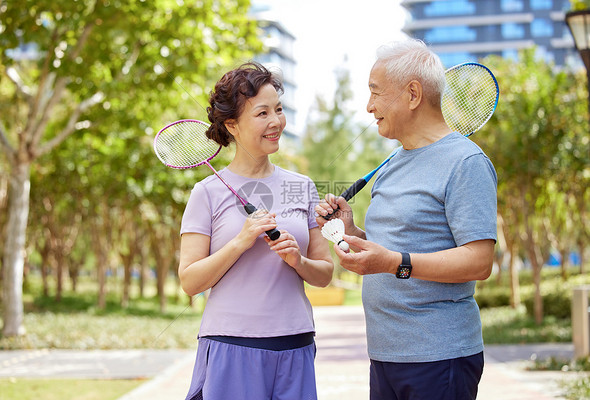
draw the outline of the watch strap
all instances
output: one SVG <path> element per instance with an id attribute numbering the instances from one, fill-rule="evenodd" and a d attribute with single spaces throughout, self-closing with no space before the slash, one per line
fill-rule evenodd
<path id="1" fill-rule="evenodd" d="M 399 279 L 406 279 L 410 278 L 412 269 L 411 261 L 409 253 L 401 252 L 402 257 L 402 261 L 400 265 L 399 265 L 396 273 L 396 277 Z"/>

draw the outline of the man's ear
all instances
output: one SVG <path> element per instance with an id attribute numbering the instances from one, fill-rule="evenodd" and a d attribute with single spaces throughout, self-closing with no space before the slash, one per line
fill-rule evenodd
<path id="1" fill-rule="evenodd" d="M 224 124 L 226 128 L 231 135 L 235 137 L 237 132 L 237 122 L 233 119 L 229 119 L 225 121 Z"/>
<path id="2" fill-rule="evenodd" d="M 412 110 L 418 107 L 422 101 L 423 95 L 423 89 L 421 83 L 413 79 L 408 85 L 408 91 L 410 95 L 410 101 L 409 105 Z"/>

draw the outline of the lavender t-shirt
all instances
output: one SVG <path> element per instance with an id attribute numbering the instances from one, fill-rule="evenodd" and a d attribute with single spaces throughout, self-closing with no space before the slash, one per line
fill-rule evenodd
<path id="1" fill-rule="evenodd" d="M 262 234 L 251 248 L 244 253 L 212 289 L 203 314 L 199 336 L 218 335 L 248 337 L 269 337 L 289 335 L 314 331 L 314 326 L 311 305 L 305 294 L 303 281 L 298 274 L 273 251 L 264 240 Z M 285 229 L 295 237 L 301 250 L 302 255 L 306 257 L 309 240 L 309 230 L 316 227 L 314 207 L 319 201 L 315 184 L 307 177 L 275 166 L 273 174 L 263 179 L 244 178 L 225 168 L 219 172 L 220 176 L 245 199 L 260 209 L 266 209 L 275 213 L 278 229 Z M 216 176 L 210 176 L 194 186 L 182 218 L 181 233 L 198 233 L 210 236 L 210 254 L 216 252 L 240 232 L 247 215 L 240 202 Z"/>

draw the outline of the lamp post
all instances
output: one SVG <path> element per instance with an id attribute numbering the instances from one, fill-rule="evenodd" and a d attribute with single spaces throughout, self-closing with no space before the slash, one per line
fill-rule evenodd
<path id="1" fill-rule="evenodd" d="M 590 97 L 590 9 L 584 9 L 586 10 L 572 11 L 565 14 L 565 21 L 569 28 L 574 39 L 575 45 L 585 65 L 587 76 L 587 84 L 589 95 Z M 589 118 L 590 116 L 590 99 L 588 102 L 588 106 Z"/>

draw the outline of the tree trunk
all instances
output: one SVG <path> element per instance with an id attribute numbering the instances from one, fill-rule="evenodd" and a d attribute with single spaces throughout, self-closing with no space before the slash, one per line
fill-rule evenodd
<path id="1" fill-rule="evenodd" d="M 516 309 L 521 303 L 519 277 L 518 269 L 515 264 L 515 258 L 514 254 L 515 250 L 515 247 L 512 243 L 509 248 L 510 249 L 509 260 L 510 282 L 511 294 L 511 298 L 510 302 L 513 309 Z"/>
<path id="2" fill-rule="evenodd" d="M 130 296 L 132 276 L 132 267 L 139 251 L 139 245 L 136 226 L 134 226 L 132 219 L 127 216 L 126 224 L 125 222 L 121 229 L 121 234 L 127 239 L 127 253 L 123 252 L 120 253 L 120 257 L 124 267 L 123 289 L 121 303 L 122 308 L 128 308 L 130 301 Z"/>
<path id="3" fill-rule="evenodd" d="M 498 270 L 497 268 L 496 283 L 501 286 L 503 273 L 503 268 L 502 268 L 504 263 L 505 253 L 504 249 L 498 249 L 494 254 L 494 259 L 496 266 L 497 264 Z"/>
<path id="4" fill-rule="evenodd" d="M 508 253 L 508 269 L 510 281 L 510 287 L 511 291 L 510 300 L 510 304 L 512 308 L 517 308 L 521 303 L 520 293 L 519 276 L 518 269 L 515 264 L 516 256 L 515 257 L 516 247 L 516 242 L 513 234 L 510 230 L 503 217 L 500 214 L 498 220 L 499 233 L 498 238 L 500 243 L 505 249 L 505 253 Z"/>
<path id="5" fill-rule="evenodd" d="M 106 272 L 108 259 L 107 258 L 105 241 L 104 236 L 105 235 L 104 228 L 104 223 L 100 223 L 95 220 L 101 217 L 94 217 L 95 221 L 93 222 L 92 237 L 92 246 L 95 253 L 97 262 L 96 271 L 96 277 L 98 286 L 97 303 L 98 310 L 104 310 L 106 307 Z"/>
<path id="6" fill-rule="evenodd" d="M 74 293 L 77 292 L 77 283 L 79 272 L 79 268 L 76 264 L 75 266 L 76 261 L 72 261 L 68 269 L 70 279 L 72 287 L 72 290 Z"/>
<path id="7" fill-rule="evenodd" d="M 49 283 L 48 279 L 49 273 L 49 267 L 46 261 L 49 259 L 50 249 L 50 239 L 47 235 L 43 246 L 40 250 L 41 254 L 40 253 L 41 259 L 41 264 L 40 268 L 42 280 L 42 292 L 45 297 L 49 296 Z"/>
<path id="8" fill-rule="evenodd" d="M 57 303 L 61 302 L 63 294 L 63 265 L 58 259 L 54 257 L 55 258 L 56 278 L 56 294 L 55 299 Z"/>
<path id="9" fill-rule="evenodd" d="M 579 260 L 580 264 L 579 271 L 582 276 L 585 272 L 584 264 L 585 260 L 584 253 L 586 249 L 586 247 L 583 239 L 579 238 L 581 239 L 578 242 Z"/>
<path id="10" fill-rule="evenodd" d="M 123 289 L 121 303 L 121 307 L 125 309 L 128 308 L 130 299 L 131 275 L 134 256 L 132 250 L 130 250 L 129 254 L 121 255 L 121 259 L 123 263 L 124 267 L 124 272 Z"/>
<path id="11" fill-rule="evenodd" d="M 23 285 L 24 260 L 26 233 L 28 219 L 30 195 L 30 163 L 18 163 L 13 166 L 11 171 L 8 207 L 8 218 L 5 235 L 6 239 L 3 262 L 3 328 L 2 332 L 5 337 L 24 335 L 26 331 L 24 326 Z"/>
<path id="12" fill-rule="evenodd" d="M 535 289 L 534 294 L 534 319 L 537 324 L 542 324 L 544 315 L 543 302 L 540 286 L 541 286 L 541 272 L 543 263 L 539 261 L 538 250 L 536 249 L 530 225 L 526 222 L 527 225 L 525 229 L 527 234 L 526 247 L 527 254 L 533 270 L 533 281 Z"/>
<path id="13" fill-rule="evenodd" d="M 568 251 L 565 249 L 560 249 L 559 252 L 561 260 L 560 263 L 561 275 L 563 282 L 567 281 L 567 277 L 568 257 Z"/>
<path id="14" fill-rule="evenodd" d="M 161 232 L 159 235 L 154 227 L 149 227 L 150 235 L 150 243 L 156 262 L 156 280 L 157 292 L 160 303 L 160 312 L 166 312 L 166 305 L 165 284 L 168 271 L 169 259 L 164 253 L 166 252 L 164 241 Z"/>

